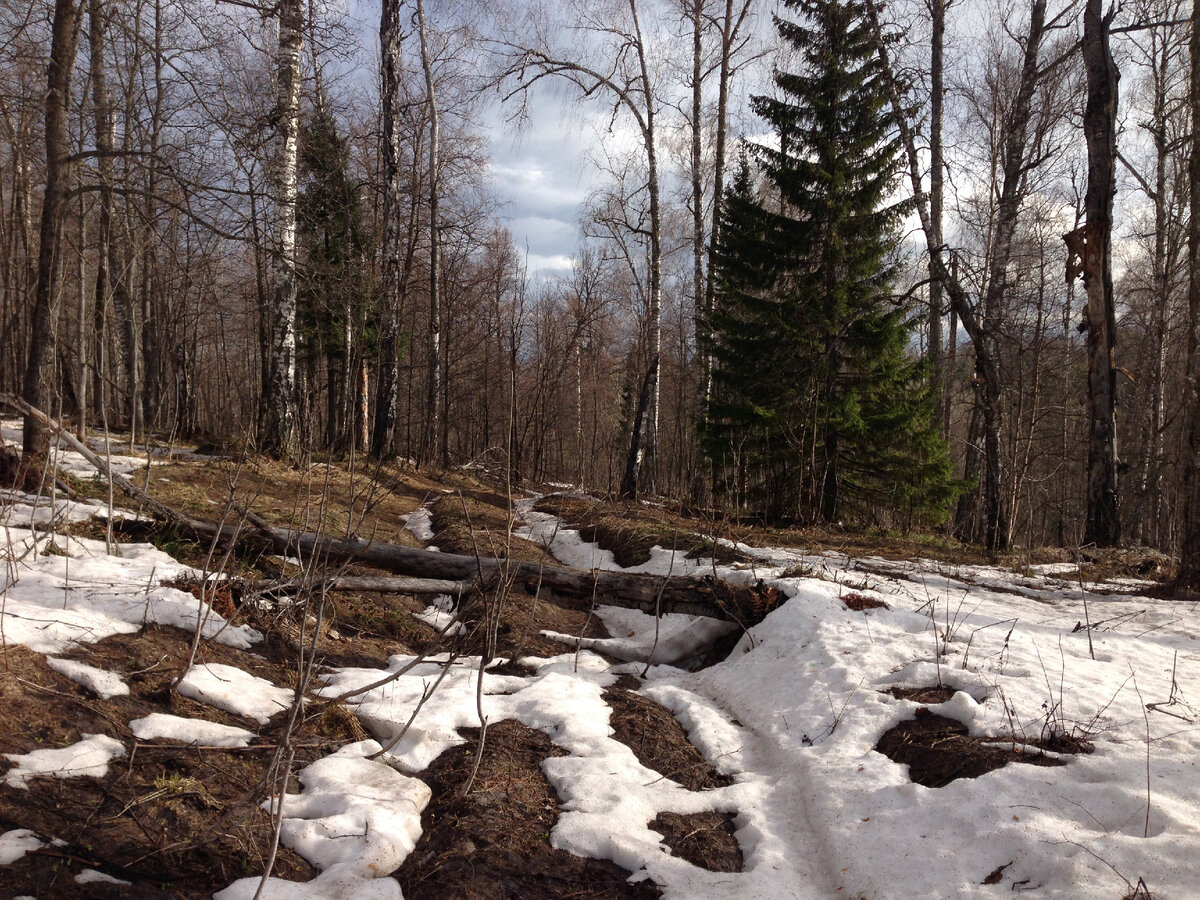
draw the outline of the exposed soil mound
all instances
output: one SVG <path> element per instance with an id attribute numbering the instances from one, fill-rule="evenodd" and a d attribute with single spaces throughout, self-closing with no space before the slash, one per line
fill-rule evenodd
<path id="1" fill-rule="evenodd" d="M 690 790 L 698 791 L 731 785 L 733 780 L 717 771 L 688 740 L 683 727 L 664 707 L 648 698 L 619 687 L 611 687 L 604 692 L 604 698 L 612 710 L 610 725 L 614 732 L 613 737 L 630 747 L 641 764 Z"/>
<path id="2" fill-rule="evenodd" d="M 914 719 L 901 722 L 882 736 L 875 749 L 897 763 L 908 766 L 911 781 L 929 787 L 942 787 L 959 778 L 975 778 L 1013 762 L 1045 766 L 1060 766 L 1066 764 L 1061 760 L 1047 756 L 1039 751 L 1022 751 L 1009 746 L 1000 747 L 969 736 L 967 728 L 960 722 L 919 709 Z"/>
<path id="3" fill-rule="evenodd" d="M 849 610 L 861 612 L 870 609 L 878 608 L 889 609 L 888 604 L 880 599 L 871 597 L 857 592 L 851 592 L 842 596 L 842 601 Z"/>
<path id="4" fill-rule="evenodd" d="M 650 823 L 650 827 L 663 835 L 663 841 L 670 849 L 673 855 L 684 859 L 699 867 L 718 872 L 740 872 L 743 868 L 743 857 L 735 835 L 734 815 L 727 813 L 710 812 L 684 815 L 663 811 Z"/>
<path id="5" fill-rule="evenodd" d="M 549 833 L 558 816 L 558 799 L 539 767 L 546 757 L 561 754 L 545 734 L 514 721 L 502 721 L 488 728 L 485 748 L 471 792 L 465 798 L 459 795 L 476 761 L 478 729 L 465 729 L 460 732 L 468 742 L 445 752 L 419 776 L 433 789 L 433 798 L 422 817 L 422 838 L 396 875 L 406 898 L 438 900 L 449 897 L 476 900 L 496 898 L 655 898 L 661 893 L 652 882 L 627 883 L 630 873 L 607 861 L 582 858 L 550 846 Z"/>
<path id="6" fill-rule="evenodd" d="M 102 701 L 47 666 L 44 657 L 18 647 L 6 647 L 0 657 L 0 707 L 5 727 L 0 728 L 0 753 L 20 753 L 75 744 L 86 733 L 110 734 L 123 744 L 127 755 L 112 762 L 105 776 L 97 778 L 32 778 L 24 789 L 0 782 L 0 832 L 27 827 L 45 840 L 60 838 L 65 845 L 44 847 L 21 858 L 0 875 L 3 896 L 72 897 L 206 897 L 238 878 L 262 871 L 271 849 L 272 823 L 258 804 L 264 797 L 261 780 L 278 741 L 278 724 L 265 727 L 249 749 L 181 751 L 178 746 L 134 741 L 127 724 L 131 719 L 165 707 L 177 715 L 200 715 L 213 721 L 246 726 L 249 722 L 168 692 L 167 687 L 187 655 L 188 633 L 169 628 L 113 637 L 70 653 L 96 666 L 125 673 L 131 694 Z M 292 851 L 280 847 L 274 874 L 291 880 L 306 881 L 317 871 Z M 73 877 L 87 867 L 132 882 L 115 893 L 111 884 L 78 885 Z M 297 743 L 296 768 L 337 747 L 309 737 Z M 262 660 L 260 673 L 282 681 L 283 671 Z M 225 647 L 205 645 L 212 660 L 236 653 Z"/>
<path id="7" fill-rule="evenodd" d="M 908 700 L 918 703 L 931 705 L 945 702 L 951 699 L 956 691 L 952 688 L 943 685 L 939 686 L 919 687 L 893 687 L 883 691 L 898 699 Z"/>

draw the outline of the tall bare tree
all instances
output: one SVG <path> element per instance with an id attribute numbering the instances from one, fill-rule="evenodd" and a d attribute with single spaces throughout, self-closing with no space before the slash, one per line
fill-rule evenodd
<path id="1" fill-rule="evenodd" d="M 948 268 L 937 240 L 939 230 L 933 220 L 929 194 L 924 187 L 915 131 L 882 27 L 877 0 L 866 0 L 868 13 L 878 36 L 878 47 L 895 117 L 906 153 L 912 189 L 934 275 L 941 283 L 972 343 L 975 356 L 975 399 L 982 426 L 984 522 L 982 541 L 989 550 L 1005 549 L 1011 537 L 1002 481 L 1001 433 L 1003 416 L 1002 381 L 997 314 L 1007 288 L 1014 235 L 1018 215 L 1029 188 L 1028 175 L 1040 160 L 1031 156 L 1031 127 L 1036 91 L 1041 80 L 1060 60 L 1045 65 L 1041 58 L 1045 36 L 1068 15 L 1065 9 L 1048 19 L 1046 0 L 1031 0 L 1027 26 L 1021 42 L 1021 62 L 1017 82 L 999 130 L 1004 137 L 1000 148 L 998 196 L 985 295 L 979 304 L 972 301 L 970 291 Z"/>
<path id="2" fill-rule="evenodd" d="M 377 381 L 376 404 L 371 450 L 373 456 L 380 459 L 395 452 L 397 411 L 399 396 L 400 283 L 402 270 L 400 204 L 403 187 L 400 161 L 402 152 L 400 79 L 402 38 L 399 14 L 402 0 L 382 0 L 379 34 L 381 51 L 380 84 L 380 103 L 382 122 L 381 148 L 382 214 L 383 223 L 381 271 L 381 294 L 380 361 Z"/>
<path id="3" fill-rule="evenodd" d="M 46 166 L 39 241 L 37 280 L 23 393 L 25 401 L 42 411 L 50 408 L 55 348 L 55 318 L 60 259 L 59 233 L 68 187 L 68 117 L 80 22 L 80 7 L 74 0 L 56 0 L 51 27 L 51 44 L 44 109 Z M 32 416 L 26 416 L 23 425 L 23 452 L 28 457 L 46 456 L 49 449 L 49 430 Z"/>
<path id="4" fill-rule="evenodd" d="M 933 230 L 930 241 L 940 254 L 944 244 L 943 223 L 945 167 L 943 134 L 944 126 L 944 49 L 948 0 L 928 0 L 931 17 L 930 60 L 930 120 L 929 127 L 930 179 L 929 202 L 930 223 Z M 942 321 L 944 297 L 942 282 L 936 275 L 935 268 L 931 261 L 928 301 L 928 356 L 934 382 L 935 417 L 942 423 L 943 437 L 947 436 L 949 422 L 945 384 L 946 375 L 943 357 L 943 338 Z"/>
<path id="5" fill-rule="evenodd" d="M 585 34 L 575 46 L 553 47 L 544 37 L 544 30 L 535 27 L 536 43 L 514 38 L 505 42 L 508 55 L 503 78 L 514 85 L 507 97 L 525 94 L 542 78 L 561 77 L 576 89 L 582 99 L 603 95 L 632 118 L 644 156 L 649 210 L 648 307 L 645 330 L 647 363 L 638 388 L 630 441 L 620 486 L 622 496 L 636 498 L 646 479 L 653 483 L 655 446 L 657 439 L 662 348 L 661 328 L 663 249 L 661 188 L 659 174 L 657 117 L 660 103 L 651 74 L 650 47 L 643 30 L 638 0 L 611 3 L 603 11 L 577 10 L 581 24 L 572 26 Z M 591 58 L 585 56 L 587 46 L 602 43 Z"/>
<path id="6" fill-rule="evenodd" d="M 420 457 L 424 463 L 436 458 L 444 466 L 448 464 L 446 438 L 440 419 L 442 345 L 442 312 L 440 298 L 441 245 L 440 200 L 440 116 L 423 0 L 417 0 L 416 8 L 422 68 L 425 80 L 426 100 L 430 125 L 428 167 L 429 211 L 429 306 L 428 377 L 424 427 Z"/>
<path id="7" fill-rule="evenodd" d="M 1087 81 L 1087 99 L 1084 117 L 1084 130 L 1088 153 L 1088 185 L 1085 197 L 1086 218 L 1082 254 L 1082 269 L 1087 299 L 1088 381 L 1089 421 L 1087 509 L 1084 542 L 1105 546 L 1119 545 L 1121 537 L 1116 438 L 1116 319 L 1112 280 L 1111 245 L 1116 164 L 1116 125 L 1119 73 L 1110 48 L 1110 29 L 1115 7 L 1103 14 L 1101 0 L 1088 0 L 1084 11 L 1083 52 Z"/>
<path id="8" fill-rule="evenodd" d="M 268 354 L 261 422 L 261 442 L 264 450 L 279 458 L 294 459 L 299 453 L 299 422 L 296 380 L 297 329 L 296 320 L 298 290 L 296 253 L 297 223 L 298 159 L 301 78 L 300 63 L 304 37 L 303 0 L 281 0 L 278 4 L 278 39 L 274 70 L 275 102 L 272 117 L 274 128 L 271 168 L 271 194 L 273 212 L 272 259 L 272 284 L 268 307 L 262 312 L 267 321 Z"/>
<path id="9" fill-rule="evenodd" d="M 1193 590 L 1200 589 L 1200 5 L 1193 4 L 1191 19 L 1190 56 L 1190 78 L 1191 138 L 1189 166 L 1190 214 L 1188 253 L 1188 311 L 1186 353 L 1186 388 L 1185 408 L 1188 418 L 1183 484 L 1184 510 L 1178 585 Z"/>

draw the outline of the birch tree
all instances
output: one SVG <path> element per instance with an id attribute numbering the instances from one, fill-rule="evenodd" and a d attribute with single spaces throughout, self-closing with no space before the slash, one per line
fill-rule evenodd
<path id="1" fill-rule="evenodd" d="M 421 444 L 420 458 L 423 463 L 437 457 L 443 466 L 448 464 L 446 438 L 439 423 L 439 403 L 441 396 L 441 351 L 442 313 L 440 299 L 440 258 L 441 242 L 439 214 L 440 210 L 439 156 L 440 152 L 440 116 L 423 0 L 417 0 L 416 13 L 420 44 L 421 63 L 425 81 L 426 101 L 430 125 L 428 161 L 429 217 L 429 317 L 427 390 L 425 410 L 425 423 Z"/>
<path id="2" fill-rule="evenodd" d="M 297 311 L 297 282 L 296 259 L 299 114 L 301 81 L 300 62 L 304 33 L 302 0 L 280 0 L 278 7 L 278 39 L 274 71 L 275 103 L 272 115 L 274 129 L 271 168 L 271 197 L 273 210 L 272 283 L 268 306 L 263 312 L 267 325 L 269 358 L 265 363 L 264 393 L 260 423 L 262 449 L 278 458 L 293 459 L 299 454 L 299 421 L 296 389 Z"/>

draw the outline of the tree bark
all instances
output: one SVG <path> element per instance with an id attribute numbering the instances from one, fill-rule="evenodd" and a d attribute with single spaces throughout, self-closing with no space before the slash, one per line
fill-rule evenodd
<path id="1" fill-rule="evenodd" d="M 380 354 L 371 455 L 381 460 L 396 453 L 396 426 L 399 395 L 399 361 L 401 260 L 399 208 L 402 189 L 400 174 L 401 144 L 400 122 L 401 32 L 399 18 L 400 0 L 383 0 L 380 21 L 382 142 L 383 222 L 381 281 L 382 309 L 380 329 Z"/>
<path id="2" fill-rule="evenodd" d="M 416 1 L 422 67 L 424 72 L 427 103 L 430 119 L 429 156 L 429 222 L 430 244 L 429 273 L 429 303 L 430 307 L 425 431 L 423 435 L 421 458 L 422 463 L 438 458 L 445 466 L 447 448 L 444 441 L 439 441 L 440 427 L 439 405 L 441 390 L 441 340 L 440 261 L 441 242 L 439 213 L 440 209 L 439 159 L 440 151 L 440 119 L 436 88 L 428 42 L 427 27 L 423 0 Z"/>
<path id="3" fill-rule="evenodd" d="M 944 111 L 944 53 L 945 19 L 947 0 L 931 0 L 930 111 L 930 220 L 933 231 L 929 238 L 939 255 L 944 244 L 943 227 L 944 181 L 943 129 Z M 931 262 L 928 304 L 928 355 L 934 399 L 934 414 L 943 430 L 943 438 L 948 437 L 947 416 L 946 374 L 942 348 L 943 343 L 942 320 L 943 292 L 942 282 L 937 278 Z"/>
<path id="4" fill-rule="evenodd" d="M 1186 386 L 1185 409 L 1187 416 L 1186 447 L 1183 482 L 1183 513 L 1180 564 L 1177 587 L 1200 591 L 1200 5 L 1193 5 L 1191 21 L 1190 54 L 1190 82 L 1191 132 L 1189 170 L 1190 202 L 1190 220 L 1188 238 L 1188 310 L 1186 352 Z"/>
<path id="5" fill-rule="evenodd" d="M 653 491 L 655 478 L 661 362 L 662 236 L 660 197 L 657 157 L 656 111 L 645 47 L 638 16 L 637 0 L 628 0 L 634 28 L 634 47 L 637 57 L 644 103 L 641 127 L 647 161 L 650 223 L 649 304 L 646 332 L 649 358 L 638 401 L 621 489 L 621 496 L 636 500 L 645 480 Z M 644 468 L 649 468 L 649 479 L 644 472 Z"/>
<path id="6" fill-rule="evenodd" d="M 1115 547 L 1121 542 L 1115 414 L 1116 396 L 1116 325 L 1111 266 L 1111 241 L 1116 155 L 1116 121 L 1119 73 L 1110 51 L 1109 30 L 1113 13 L 1102 14 L 1102 0 L 1088 0 L 1084 13 L 1083 53 L 1087 80 L 1087 100 L 1083 122 L 1088 154 L 1088 184 L 1085 199 L 1086 220 L 1083 274 L 1087 297 L 1086 318 L 1087 325 L 1089 426 L 1087 505 L 1084 543 Z"/>
<path id="7" fill-rule="evenodd" d="M 67 188 L 68 143 L 67 120 L 78 35 L 79 9 L 74 0 L 56 0 L 51 28 L 51 47 L 44 112 L 45 128 L 46 170 L 40 233 L 36 290 L 23 392 L 25 401 L 35 408 L 49 408 L 55 349 L 55 314 L 60 256 L 59 231 Z M 49 451 L 49 431 L 37 418 L 26 415 L 23 424 L 23 451 L 26 457 L 44 457 Z"/>
<path id="8" fill-rule="evenodd" d="M 298 157 L 300 80 L 300 56 L 303 43 L 303 13 L 301 0 L 279 0 L 279 33 L 275 69 L 274 147 L 271 177 L 273 216 L 272 276 L 273 282 L 269 305 L 265 311 L 270 357 L 263 401 L 261 435 L 263 450 L 278 458 L 294 460 L 299 454 L 299 421 L 296 382 L 297 327 L 296 320 L 298 286 L 296 266 Z"/>

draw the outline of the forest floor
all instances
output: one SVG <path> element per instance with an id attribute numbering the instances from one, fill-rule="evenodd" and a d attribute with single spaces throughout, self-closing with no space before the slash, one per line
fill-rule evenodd
<path id="1" fill-rule="evenodd" d="M 457 609 L 413 595 L 333 592 L 292 604 L 198 585 L 197 572 L 273 580 L 298 574 L 306 562 L 197 544 L 145 519 L 64 454 L 61 468 L 80 501 L 0 491 L 5 534 L 0 654 L 0 897 L 251 897 L 272 858 L 268 897 L 989 896 L 992 891 L 1043 889 L 1059 896 L 1138 896 L 1143 874 L 1159 896 L 1184 896 L 1199 872 L 1194 763 L 1200 740 L 1186 695 L 1200 673 L 1193 605 L 1148 597 L 1172 573 L 1159 556 L 1131 551 L 1081 555 L 1051 551 L 991 559 L 946 539 L 836 530 L 778 531 L 661 505 L 610 503 L 574 491 L 513 495 L 480 472 L 433 473 L 320 463 L 303 466 L 162 451 L 114 460 L 155 498 L 193 517 L 216 520 L 248 509 L 275 525 L 453 552 L 666 575 L 688 572 L 769 583 L 785 602 L 749 633 L 728 624 L 605 609 L 503 591 Z M 229 679 L 224 691 L 188 678 L 200 668 Z M 1062 797 L 1053 816 L 1036 801 L 1048 786 Z M 290 797 L 281 819 L 270 801 L 285 780 Z M 392 673 L 392 685 L 334 700 Z M 980 776 L 1005 770 L 1004 789 Z"/>

